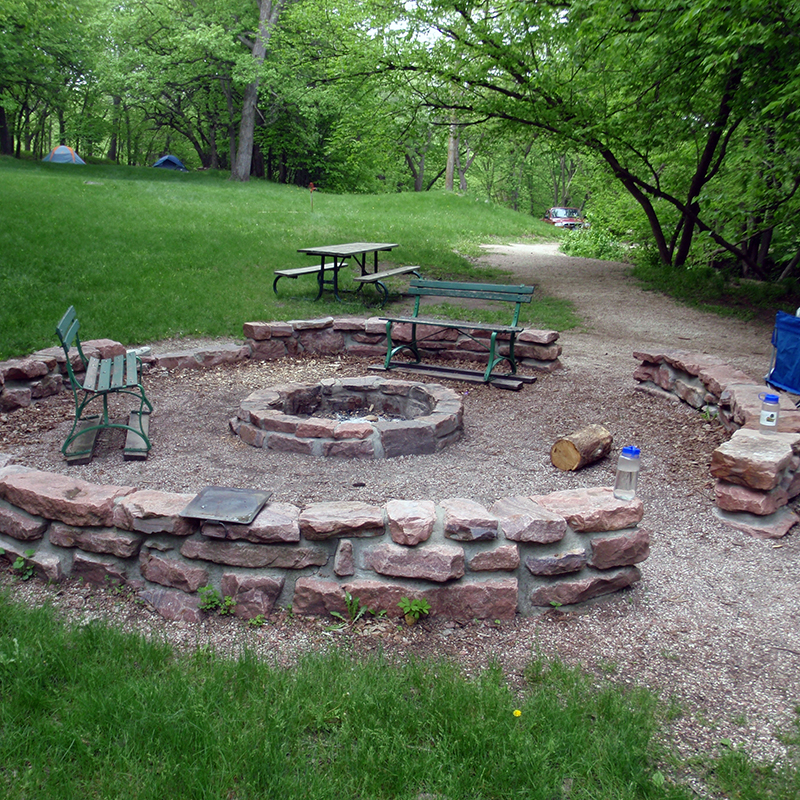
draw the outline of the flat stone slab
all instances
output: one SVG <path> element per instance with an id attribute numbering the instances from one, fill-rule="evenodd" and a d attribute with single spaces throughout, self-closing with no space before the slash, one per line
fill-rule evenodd
<path id="1" fill-rule="evenodd" d="M 446 537 L 459 541 L 485 541 L 497 538 L 498 526 L 498 519 L 479 503 L 465 498 L 450 498 L 441 501 L 440 505 L 444 510 L 444 532 Z"/>
<path id="2" fill-rule="evenodd" d="M 650 532 L 645 528 L 636 528 L 628 531 L 620 531 L 604 536 L 596 536 L 591 539 L 591 558 L 588 564 L 597 569 L 607 569 L 615 567 L 632 565 L 646 560 L 650 552 Z"/>
<path id="3" fill-rule="evenodd" d="M 113 526 L 113 520 L 115 501 L 135 491 L 134 487 L 92 484 L 77 478 L 38 470 L 14 471 L 6 469 L 0 480 L 0 498 L 33 515 L 63 522 L 69 525 L 92 527 Z"/>
<path id="4" fill-rule="evenodd" d="M 461 547 L 446 545 L 428 545 L 412 548 L 387 543 L 375 546 L 367 551 L 365 558 L 365 564 L 377 573 L 388 576 L 428 580 L 440 583 L 464 577 L 465 571 L 465 561 L 464 552 Z"/>
<path id="5" fill-rule="evenodd" d="M 153 490 L 137 490 L 122 498 L 114 510 L 113 523 L 118 528 L 150 534 L 159 533 L 168 533 L 178 536 L 187 536 L 197 531 L 199 524 L 196 520 L 182 517 L 181 513 L 196 495 L 190 494 L 172 493 Z"/>
<path id="6" fill-rule="evenodd" d="M 596 487 L 562 491 L 542 496 L 531 496 L 532 500 L 547 509 L 565 518 L 569 526 L 576 532 L 600 532 L 618 530 L 635 526 L 641 521 L 644 511 L 642 502 L 638 497 L 631 501 L 625 501 L 615 498 L 611 487 Z"/>
<path id="7" fill-rule="evenodd" d="M 625 567 L 621 569 L 594 573 L 583 577 L 569 578 L 542 586 L 534 590 L 531 595 L 531 603 L 536 606 L 561 605 L 570 605 L 582 602 L 629 587 L 641 579 L 641 574 L 637 567 Z"/>
<path id="8" fill-rule="evenodd" d="M 506 539 L 519 542 L 543 544 L 561 541 L 567 532 L 567 522 L 564 517 L 547 509 L 543 505 L 534 502 L 531 498 L 522 496 L 513 496 L 500 499 L 491 506 L 491 512 L 498 518 L 500 530 Z"/>
<path id="9" fill-rule="evenodd" d="M 49 522 L 41 517 L 32 515 L 0 499 L 0 532 L 21 541 L 29 541 L 41 539 L 48 527 Z"/>
<path id="10" fill-rule="evenodd" d="M 800 442 L 800 436 L 792 433 L 779 433 L 764 435 L 754 430 L 740 429 L 735 432 L 732 437 L 714 450 L 710 467 L 711 473 L 715 478 L 761 491 L 770 491 L 779 485 L 787 469 L 793 466 L 795 450 Z"/>
<path id="11" fill-rule="evenodd" d="M 713 509 L 714 515 L 722 522 L 730 527 L 756 537 L 768 539 L 780 538 L 786 535 L 789 531 L 800 519 L 796 514 L 785 506 L 773 514 L 766 516 L 759 516 L 743 512 L 731 512 L 716 508 Z"/>
<path id="12" fill-rule="evenodd" d="M 116 528 L 84 528 L 68 526 L 60 523 L 53 523 L 49 532 L 49 540 L 52 545 L 68 548 L 76 548 L 87 552 L 112 555 L 119 558 L 124 559 L 137 555 L 144 539 L 143 535 L 122 531 Z"/>
<path id="13" fill-rule="evenodd" d="M 288 503 L 275 502 L 266 504 L 249 525 L 211 523 L 207 522 L 202 525 L 202 534 L 211 538 L 231 540 L 245 540 L 257 543 L 296 543 L 300 541 L 299 517 L 301 511 L 298 507 Z"/>
<path id="14" fill-rule="evenodd" d="M 303 536 L 311 540 L 322 540 L 335 537 L 348 536 L 358 537 L 383 535 L 384 531 L 383 510 L 380 506 L 371 505 L 357 501 L 342 501 L 338 502 L 325 502 L 312 504 L 303 509 L 299 518 L 299 525 Z"/>

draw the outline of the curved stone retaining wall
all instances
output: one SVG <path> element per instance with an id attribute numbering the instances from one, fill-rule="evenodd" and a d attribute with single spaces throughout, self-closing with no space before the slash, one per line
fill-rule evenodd
<path id="1" fill-rule="evenodd" d="M 386 353 L 385 323 L 378 318 L 326 318 L 281 322 L 246 322 L 243 326 L 245 343 L 192 349 L 141 357 L 145 368 L 156 366 L 168 369 L 209 368 L 228 363 L 236 363 L 248 360 L 274 360 L 303 354 L 336 356 L 344 353 L 359 357 L 383 359 Z M 63 391 L 66 372 L 65 356 L 60 346 L 38 351 L 27 357 L 0 362 L 0 412 L 7 412 L 30 405 L 33 401 Z M 561 346 L 557 343 L 558 331 L 526 329 L 516 339 L 515 354 L 521 366 L 549 373 L 560 367 Z M 455 330 L 430 328 L 431 337 L 422 351 L 423 356 L 487 363 L 487 356 L 473 339 Z M 106 338 L 84 342 L 85 355 L 107 357 L 124 353 L 126 349 L 119 343 Z M 394 326 L 393 337 L 397 342 L 410 341 L 410 326 Z M 76 352 L 73 357 L 73 370 L 80 371 L 81 365 Z M 472 331 L 476 338 L 486 338 L 486 332 Z M 500 352 L 507 351 L 507 345 L 500 345 Z"/>
<path id="2" fill-rule="evenodd" d="M 675 350 L 633 352 L 634 357 L 642 362 L 634 372 L 634 377 L 645 390 L 676 397 L 697 409 L 716 416 L 732 437 L 713 452 L 710 470 L 715 480 L 716 515 L 729 526 L 759 537 L 776 538 L 785 535 L 800 518 L 787 506 L 800 492 L 800 412 L 786 395 L 781 394 L 778 433 L 765 435 L 758 432 L 761 403 L 759 396 L 767 390 L 766 385 L 714 356 Z"/>
<path id="3" fill-rule="evenodd" d="M 501 498 L 488 509 L 468 499 L 454 498 L 439 502 L 391 500 L 380 506 L 356 502 L 319 502 L 301 508 L 285 503 L 268 503 L 250 525 L 225 525 L 179 516 L 194 496 L 116 486 L 100 486 L 67 476 L 10 465 L 0 468 L 0 544 L 8 561 L 23 556 L 44 580 L 59 581 L 70 575 L 98 584 L 125 584 L 167 619 L 200 620 L 200 589 L 208 585 L 236 602 L 234 613 L 244 619 L 269 614 L 276 605 L 304 614 L 347 613 L 345 591 L 369 607 L 398 617 L 400 597 L 426 598 L 435 615 L 459 620 L 512 618 L 517 613 L 528 615 L 549 606 L 574 604 L 630 586 L 641 578 L 637 565 L 649 555 L 649 531 L 639 526 L 643 512 L 641 500 L 625 502 L 615 499 L 610 488 L 565 491 L 542 496 Z"/>
<path id="4" fill-rule="evenodd" d="M 434 614 L 455 619 L 504 619 L 558 605 L 578 603 L 631 586 L 641 578 L 637 565 L 649 555 L 649 531 L 639 526 L 644 511 L 640 500 L 625 503 L 614 498 L 610 488 L 576 490 L 540 496 L 501 498 L 488 509 L 468 499 L 426 500 L 389 500 L 381 506 L 354 502 L 320 502 L 301 508 L 286 503 L 268 503 L 250 526 L 222 525 L 179 516 L 194 496 L 119 486 L 93 485 L 67 475 L 47 473 L 11 464 L 11 456 L 0 454 L 0 547 L 9 562 L 23 557 L 43 580 L 58 581 L 72 575 L 97 584 L 124 584 L 168 619 L 200 620 L 200 589 L 207 586 L 235 600 L 235 615 L 249 619 L 289 604 L 301 614 L 346 613 L 345 591 L 369 607 L 399 617 L 399 598 L 426 598 Z M 384 325 L 380 320 L 326 319 L 283 323 L 245 323 L 246 343 L 144 357 L 145 364 L 169 369 L 213 367 L 250 358 L 263 360 L 303 354 L 382 356 L 385 351 Z M 0 410 L 9 411 L 63 389 L 64 355 L 58 347 L 0 364 Z M 558 332 L 525 330 L 516 349 L 523 365 L 549 371 L 559 366 Z M 428 352 L 446 358 L 483 360 L 473 342 L 443 329 Z M 85 352 L 106 357 L 126 349 L 109 339 L 86 342 Z"/>

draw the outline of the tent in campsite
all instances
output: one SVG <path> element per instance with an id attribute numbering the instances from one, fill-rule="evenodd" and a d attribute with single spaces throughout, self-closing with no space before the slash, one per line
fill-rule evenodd
<path id="1" fill-rule="evenodd" d="M 182 171 L 188 171 L 181 161 L 175 155 L 165 155 L 157 160 L 153 165 L 153 167 Z"/>
<path id="2" fill-rule="evenodd" d="M 42 160 L 57 163 L 64 163 L 85 164 L 84 160 L 70 147 L 64 145 L 60 145 L 53 148 L 47 156 Z"/>

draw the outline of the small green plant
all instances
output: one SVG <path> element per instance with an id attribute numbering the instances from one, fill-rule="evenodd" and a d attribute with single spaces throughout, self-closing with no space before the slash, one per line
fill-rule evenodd
<path id="1" fill-rule="evenodd" d="M 236 605 L 236 601 L 230 596 L 221 596 L 210 584 L 197 590 L 201 597 L 199 608 L 204 611 L 215 612 L 222 616 L 228 615 L 232 613 Z"/>
<path id="2" fill-rule="evenodd" d="M 700 410 L 700 414 L 702 419 L 707 422 L 712 422 L 718 418 L 718 410 L 714 407 L 706 405 Z"/>
<path id="3" fill-rule="evenodd" d="M 359 598 L 345 591 L 345 602 L 347 610 L 347 618 L 340 611 L 331 611 L 331 615 L 340 620 L 340 623 L 331 627 L 330 629 L 340 630 L 346 626 L 354 626 L 366 613 L 374 614 L 376 613 L 361 603 Z"/>
<path id="4" fill-rule="evenodd" d="M 20 580 L 25 581 L 31 580 L 35 575 L 35 565 L 29 559 L 34 556 L 36 550 L 30 549 L 25 552 L 24 556 L 18 556 L 12 564 L 12 569 Z"/>
<path id="5" fill-rule="evenodd" d="M 405 617 L 407 624 L 412 625 L 418 621 L 422 616 L 426 616 L 431 612 L 431 607 L 427 600 L 415 598 L 411 599 L 404 597 L 397 603 Z"/>
<path id="6" fill-rule="evenodd" d="M 252 627 L 263 627 L 266 623 L 266 618 L 264 614 L 259 614 L 247 620 L 247 624 Z"/>

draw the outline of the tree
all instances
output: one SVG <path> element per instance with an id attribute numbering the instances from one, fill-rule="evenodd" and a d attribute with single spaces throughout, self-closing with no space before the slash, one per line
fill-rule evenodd
<path id="1" fill-rule="evenodd" d="M 258 101 L 258 93 L 261 80 L 260 70 L 266 57 L 267 47 L 286 0 L 257 0 L 259 7 L 259 16 L 257 29 L 252 39 L 240 34 L 240 39 L 251 51 L 255 73 L 245 87 L 244 91 L 237 149 L 231 173 L 231 180 L 249 181 L 253 147 L 256 113 Z"/>
<path id="2" fill-rule="evenodd" d="M 784 0 L 766 5 L 755 0 L 732 7 L 704 0 L 687 4 L 679 0 L 642 0 L 636 4 L 607 0 L 567 0 L 557 5 L 545 0 L 420 0 L 412 6 L 403 36 L 416 35 L 418 45 L 410 50 L 398 37 L 398 48 L 382 65 L 386 71 L 431 76 L 424 101 L 430 107 L 456 112 L 461 119 L 500 121 L 511 131 L 532 127 L 566 146 L 596 154 L 645 213 L 661 262 L 684 266 L 699 233 L 755 274 L 764 274 L 752 245 L 800 214 L 797 194 L 800 177 L 796 131 L 800 93 L 800 5 Z M 736 186 L 735 162 L 747 163 L 749 182 L 745 199 Z M 762 169 L 755 168 L 757 155 L 770 154 Z M 741 200 L 748 201 L 743 225 Z"/>

